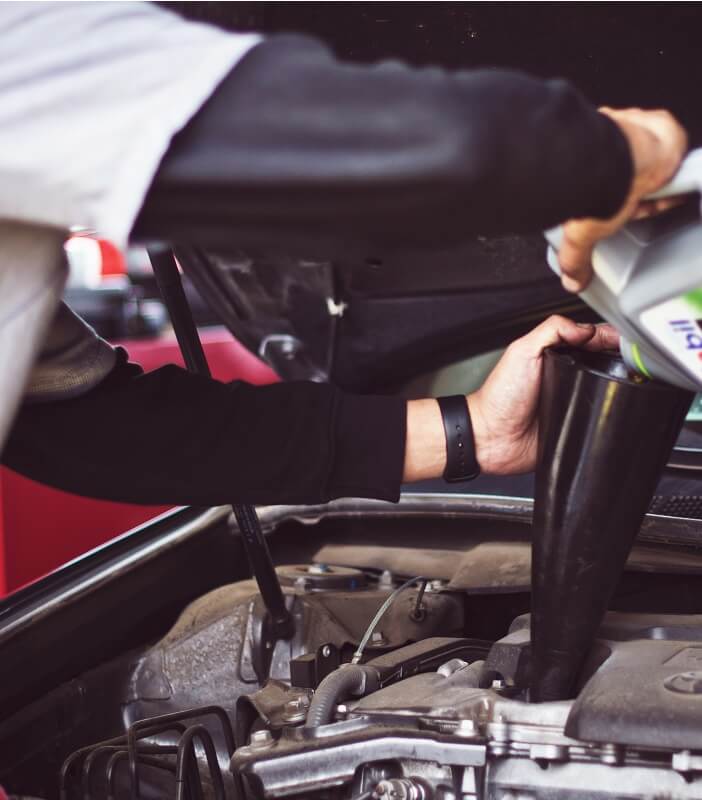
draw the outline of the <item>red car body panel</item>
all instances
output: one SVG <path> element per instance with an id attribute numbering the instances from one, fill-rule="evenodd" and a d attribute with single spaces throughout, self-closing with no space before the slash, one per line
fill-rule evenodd
<path id="1" fill-rule="evenodd" d="M 28 479 L 3 467 L 0 471 L 0 597 L 42 576 L 70 560 L 166 510 L 166 506 L 146 506 L 121 504 L 85 498 L 59 491 Z M 202 340 L 214 378 L 224 381 L 239 380 L 260 385 L 278 381 L 275 373 L 232 337 L 226 329 L 220 327 L 201 330 Z M 118 342 L 128 350 L 130 359 L 149 371 L 168 363 L 184 364 L 175 338 L 172 334 L 155 339 Z"/>

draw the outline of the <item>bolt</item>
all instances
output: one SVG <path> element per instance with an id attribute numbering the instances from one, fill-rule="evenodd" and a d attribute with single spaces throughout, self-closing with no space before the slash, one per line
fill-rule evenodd
<path id="1" fill-rule="evenodd" d="M 529 748 L 529 757 L 533 760 L 539 762 L 554 762 L 567 760 L 568 756 L 568 749 L 566 746 L 554 744 L 532 744 Z"/>
<path id="2" fill-rule="evenodd" d="M 321 656 L 325 658 L 329 658 L 331 654 L 331 647 L 328 645 L 324 645 L 321 650 Z"/>
<path id="3" fill-rule="evenodd" d="M 293 698 L 285 703 L 283 717 L 286 722 L 291 723 L 305 721 L 309 702 L 308 698 L 304 696 L 299 696 L 301 697 Z"/>
<path id="4" fill-rule="evenodd" d="M 386 639 L 381 631 L 374 631 L 371 636 L 371 643 L 377 646 L 381 646 L 386 643 Z"/>
<path id="5" fill-rule="evenodd" d="M 252 749 L 265 749 L 272 746 L 274 742 L 273 736 L 269 730 L 261 730 L 255 731 L 251 734 L 250 741 L 250 745 Z"/>
<path id="6" fill-rule="evenodd" d="M 674 753 L 672 757 L 672 768 L 678 772 L 683 773 L 687 773 L 691 771 L 692 763 L 691 750 L 684 750 L 679 752 Z"/>
<path id="7" fill-rule="evenodd" d="M 462 737 L 472 737 L 478 735 L 478 727 L 476 723 L 473 719 L 461 719 L 455 731 L 455 735 Z"/>
<path id="8" fill-rule="evenodd" d="M 702 694 L 702 672 L 698 671 L 687 671 L 689 672 L 679 673 L 669 677 L 664 682 L 665 688 L 674 692 L 688 694 Z"/>
<path id="9" fill-rule="evenodd" d="M 393 798 L 397 800 L 427 800 L 427 793 L 423 785 L 410 778 L 382 779 L 375 787 L 374 792 L 377 797 L 386 797 Z"/>
<path id="10" fill-rule="evenodd" d="M 616 766 L 620 764 L 622 760 L 622 748 L 616 744 L 610 743 L 601 745 L 600 755 L 600 759 L 602 763 Z"/>
<path id="11" fill-rule="evenodd" d="M 384 589 L 391 589 L 393 586 L 393 573 L 389 570 L 384 570 L 381 575 L 379 579 L 379 588 Z"/>

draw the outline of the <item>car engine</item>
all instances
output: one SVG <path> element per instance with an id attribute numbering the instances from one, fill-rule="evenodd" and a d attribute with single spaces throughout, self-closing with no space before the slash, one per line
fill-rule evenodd
<path id="1" fill-rule="evenodd" d="M 533 798 L 656 797 L 702 797 L 702 784 L 696 779 L 702 766 L 698 750 L 702 678 L 701 617 L 669 618 L 612 614 L 608 618 L 578 697 L 571 701 L 529 704 L 520 688 L 528 669 L 528 618 L 517 618 L 509 634 L 490 648 L 484 660 L 474 659 L 479 645 L 471 640 L 431 638 L 368 661 L 365 667 L 342 666 L 323 681 L 310 704 L 303 694 L 288 703 L 233 754 L 232 769 L 245 777 L 255 797 L 347 797 L 524 800 Z M 368 670 L 364 698 L 350 698 L 345 679 L 355 668 Z M 324 690 L 336 695 L 325 716 L 314 716 Z M 293 724 L 290 714 L 292 708 L 300 710 Z"/>
<path id="2" fill-rule="evenodd" d="M 272 507 L 262 513 L 285 602 L 295 623 L 291 638 L 276 637 L 254 579 L 236 580 L 201 593 L 146 641 L 55 686 L 0 723 L 0 782 L 7 791 L 48 800 L 152 798 L 255 800 L 263 798 L 469 800 L 525 800 L 637 798 L 702 798 L 702 563 L 694 521 L 652 516 L 643 526 L 614 599 L 569 700 L 530 703 L 530 551 L 527 503 L 510 498 L 414 496 L 395 506 L 372 501 L 341 501 L 319 508 Z M 232 529 L 213 529 L 213 536 L 230 537 Z"/>
<path id="3" fill-rule="evenodd" d="M 464 593 L 443 581 L 420 579 L 399 583 L 391 573 L 315 564 L 279 567 L 278 571 L 297 625 L 291 641 L 266 642 L 262 609 L 253 580 L 222 587 L 192 603 L 167 635 L 132 664 L 121 704 L 126 737 L 79 750 L 65 761 L 61 774 L 61 796 L 123 797 L 136 796 L 290 798 L 377 798 L 522 800 L 544 798 L 702 797 L 700 727 L 702 708 L 702 616 L 609 613 L 582 677 L 578 697 L 558 703 L 527 703 L 526 686 L 529 667 L 529 616 L 518 615 L 503 637 L 494 641 L 464 636 L 470 628 Z M 164 766 L 178 754 L 177 770 Z"/>

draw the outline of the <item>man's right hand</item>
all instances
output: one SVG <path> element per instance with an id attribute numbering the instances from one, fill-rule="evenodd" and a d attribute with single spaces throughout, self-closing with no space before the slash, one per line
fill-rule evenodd
<path id="1" fill-rule="evenodd" d="M 663 110 L 645 111 L 638 108 L 619 110 L 603 107 L 599 111 L 614 121 L 619 127 L 629 143 L 633 167 L 633 179 L 627 199 L 617 215 L 608 220 L 590 219 L 570 220 L 564 227 L 564 238 L 558 254 L 564 288 L 573 292 L 579 292 L 586 288 L 592 277 L 591 252 L 598 241 L 611 235 L 630 220 L 660 212 L 675 205 L 675 199 L 646 202 L 642 202 L 647 195 L 661 188 L 674 176 L 687 149 L 687 134 L 677 120 L 669 113 Z"/>

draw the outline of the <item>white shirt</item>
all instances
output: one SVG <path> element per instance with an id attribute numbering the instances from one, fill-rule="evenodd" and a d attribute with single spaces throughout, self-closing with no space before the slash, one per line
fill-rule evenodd
<path id="1" fill-rule="evenodd" d="M 163 9 L 139 2 L 0 2 L 0 449 L 26 386 L 30 398 L 43 399 L 74 395 L 92 388 L 115 363 L 112 349 L 63 306 L 56 312 L 66 275 L 62 244 L 65 231 L 75 225 L 89 228 L 123 247 L 159 164 L 173 136 L 190 120 L 224 77 L 261 37 L 227 33 L 203 24 L 188 22 Z M 30 368 L 41 350 L 41 360 L 30 377 Z"/>
<path id="2" fill-rule="evenodd" d="M 153 177 L 173 135 L 187 123 L 230 70 L 261 37 L 254 34 L 232 34 L 204 24 L 190 22 L 147 2 L 0 2 L 0 219 L 42 224 L 66 229 L 75 225 L 86 226 L 120 247 L 124 246 Z"/>

